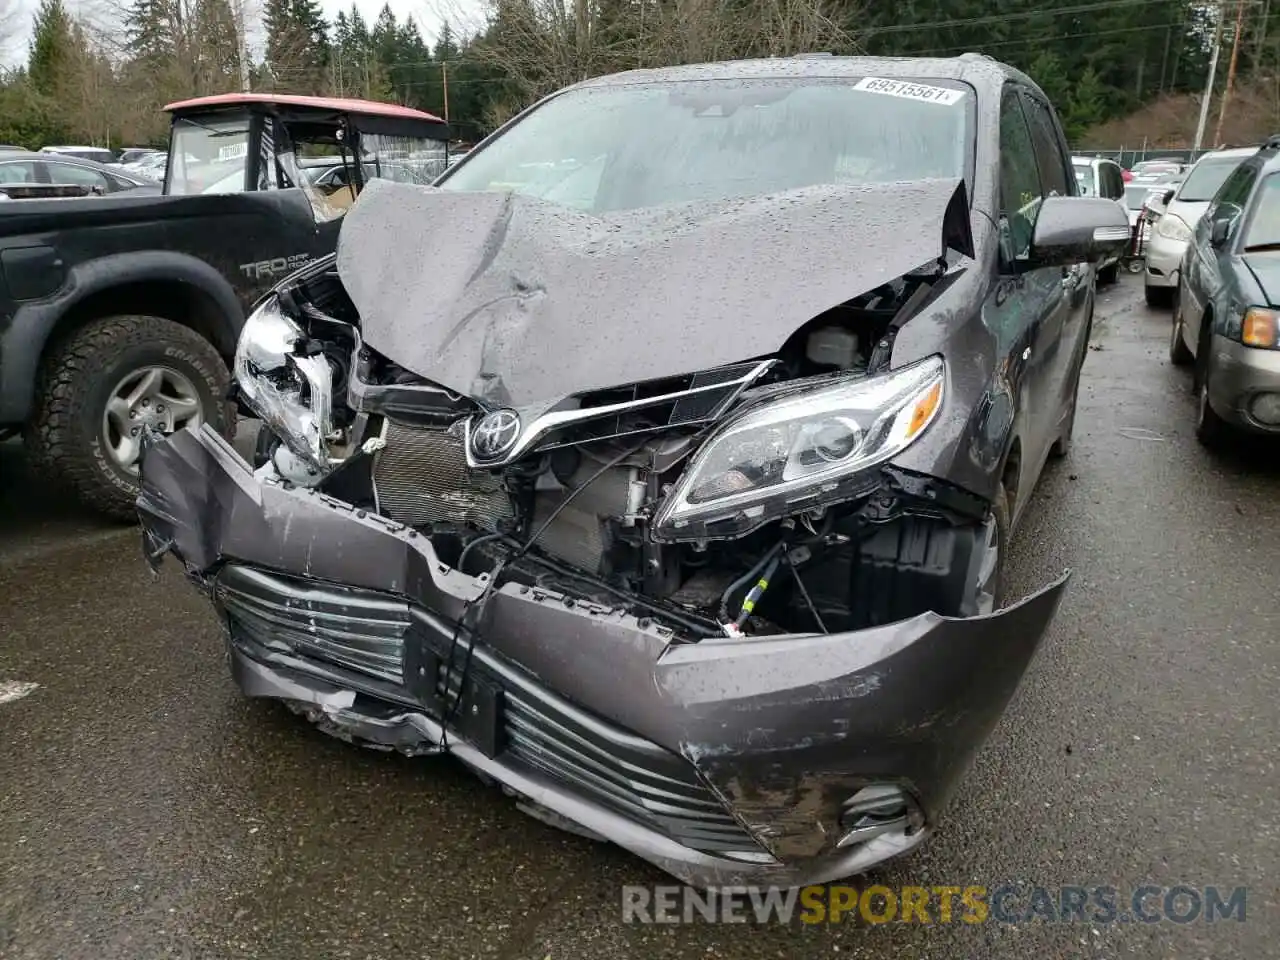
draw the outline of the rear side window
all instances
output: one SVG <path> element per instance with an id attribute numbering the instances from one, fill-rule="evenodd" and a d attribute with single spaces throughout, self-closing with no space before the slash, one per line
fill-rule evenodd
<path id="1" fill-rule="evenodd" d="M 1017 93 L 1010 88 L 1006 88 L 1001 105 L 1000 130 L 1000 202 L 1001 228 L 1010 255 L 1019 258 L 1028 254 L 1042 192 L 1031 134 Z"/>
<path id="2" fill-rule="evenodd" d="M 1068 168 L 1068 159 L 1063 149 L 1057 131 L 1057 124 L 1048 105 L 1036 97 L 1026 94 L 1024 101 L 1044 196 L 1068 196 L 1073 194 L 1070 184 L 1074 178 Z M 1103 178 L 1107 164 L 1101 164 Z"/>

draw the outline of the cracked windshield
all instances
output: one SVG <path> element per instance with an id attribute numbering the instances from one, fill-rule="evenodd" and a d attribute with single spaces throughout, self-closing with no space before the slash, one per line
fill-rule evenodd
<path id="1" fill-rule="evenodd" d="M 1280 741 L 1280 3 L 1267 0 L 318 0 L 0 1 L 0 854 L 0 956 L 7 960 L 844 960 L 1264 960 L 1279 955 Z"/>

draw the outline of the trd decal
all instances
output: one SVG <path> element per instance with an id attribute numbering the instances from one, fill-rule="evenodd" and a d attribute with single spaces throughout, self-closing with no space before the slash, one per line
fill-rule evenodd
<path id="1" fill-rule="evenodd" d="M 248 279 L 257 280 L 265 278 L 272 278 L 290 273 L 307 263 L 313 258 L 307 253 L 301 253 L 286 257 L 282 257 L 239 265 L 239 269 Z"/>

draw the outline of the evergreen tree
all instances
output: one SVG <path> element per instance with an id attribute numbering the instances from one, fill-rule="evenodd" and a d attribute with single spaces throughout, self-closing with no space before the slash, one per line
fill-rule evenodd
<path id="1" fill-rule="evenodd" d="M 265 0 L 264 20 L 267 34 L 266 64 L 274 88 L 291 92 L 313 94 L 323 92 L 327 82 L 330 48 L 327 25 L 315 0 Z"/>
<path id="2" fill-rule="evenodd" d="M 74 42 L 71 20 L 61 0 L 42 0 L 34 16 L 33 37 L 30 47 L 27 75 L 33 89 L 44 96 L 56 96 L 60 84 L 70 72 L 75 59 Z"/>

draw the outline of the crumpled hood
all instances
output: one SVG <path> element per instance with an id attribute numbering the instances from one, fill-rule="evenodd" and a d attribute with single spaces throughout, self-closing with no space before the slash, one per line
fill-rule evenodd
<path id="1" fill-rule="evenodd" d="M 490 404 L 543 409 L 578 392 L 701 370 L 777 351 L 794 330 L 820 313 L 945 254 L 944 235 L 959 249 L 971 248 L 969 214 L 959 179 L 827 186 L 732 201 L 686 204 L 594 216 L 516 194 L 456 192 L 379 180 L 370 183 L 343 222 L 337 250 L 338 273 L 360 315 L 363 341 L 389 359 L 426 379 Z"/>

